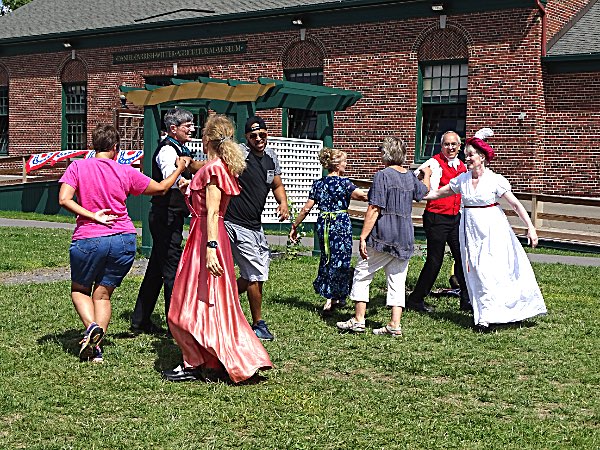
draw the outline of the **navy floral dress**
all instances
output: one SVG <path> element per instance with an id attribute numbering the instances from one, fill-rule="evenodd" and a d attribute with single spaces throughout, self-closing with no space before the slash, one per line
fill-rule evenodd
<path id="1" fill-rule="evenodd" d="M 350 265 L 352 253 L 352 228 L 350 218 L 347 214 L 347 210 L 352 192 L 357 188 L 349 179 L 336 176 L 327 176 L 313 182 L 308 198 L 314 200 L 320 210 L 319 216 L 317 220 L 317 233 L 319 240 L 321 255 L 318 273 L 313 285 L 316 293 L 327 299 L 345 300 L 350 291 Z"/>

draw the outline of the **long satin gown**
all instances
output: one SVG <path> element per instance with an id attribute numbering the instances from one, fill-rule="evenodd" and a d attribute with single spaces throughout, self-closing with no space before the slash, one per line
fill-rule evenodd
<path id="1" fill-rule="evenodd" d="M 182 351 L 185 367 L 203 367 L 217 369 L 225 368 L 231 380 L 237 383 L 252 377 L 259 369 L 271 369 L 272 365 L 268 354 L 250 326 L 239 303 L 235 272 L 229 239 L 222 220 L 231 196 L 240 194 L 240 188 L 235 177 L 230 174 L 222 160 L 217 158 L 205 165 L 194 177 L 191 183 L 187 200 L 192 216 L 189 235 L 178 269 L 173 291 L 168 319 L 171 332 Z M 216 277 L 209 273 L 206 267 L 207 230 L 206 186 L 212 177 L 221 191 L 219 211 L 217 256 L 224 271 L 223 275 Z"/>

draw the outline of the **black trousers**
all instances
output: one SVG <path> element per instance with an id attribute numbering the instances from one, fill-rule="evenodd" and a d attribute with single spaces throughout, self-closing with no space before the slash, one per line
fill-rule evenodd
<path id="1" fill-rule="evenodd" d="M 455 262 L 454 267 L 454 273 L 458 280 L 461 291 L 461 302 L 468 301 L 468 293 L 463 271 L 462 260 L 460 249 L 459 238 L 460 213 L 455 216 L 435 213 L 425 211 L 423 215 L 423 225 L 427 241 L 427 255 L 425 264 L 420 274 L 413 292 L 409 295 L 408 302 L 414 304 L 421 304 L 426 296 L 429 294 L 442 266 L 446 244 L 448 245 Z"/>
<path id="2" fill-rule="evenodd" d="M 136 303 L 131 319 L 132 326 L 142 328 L 149 326 L 151 322 L 150 317 L 154 310 L 161 288 L 164 287 L 165 312 L 165 319 L 167 319 L 174 282 L 178 265 L 182 254 L 183 226 L 186 214 L 167 207 L 158 207 L 152 205 L 149 215 L 149 226 L 153 241 L 152 249 L 148 264 L 138 295 Z"/>

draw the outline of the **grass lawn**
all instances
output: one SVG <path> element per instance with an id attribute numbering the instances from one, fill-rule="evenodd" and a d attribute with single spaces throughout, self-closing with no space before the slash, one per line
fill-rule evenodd
<path id="1" fill-rule="evenodd" d="M 105 364 L 78 363 L 77 344 L 82 328 L 69 299 L 69 282 L 22 285 L 0 285 L 0 448 L 40 449 L 238 449 L 382 449 L 563 449 L 600 449 L 599 351 L 600 317 L 597 311 L 600 288 L 600 269 L 554 265 L 534 265 L 550 314 L 541 318 L 489 334 L 477 334 L 470 330 L 471 317 L 458 311 L 458 299 L 438 299 L 435 315 L 404 314 L 403 339 L 337 333 L 334 323 L 351 315 L 350 306 L 324 321 L 318 313 L 322 301 L 311 290 L 318 261 L 311 257 L 273 261 L 270 281 L 265 284 L 264 315 L 277 340 L 265 343 L 275 367 L 261 384 L 241 386 L 218 383 L 168 383 L 161 380 L 159 372 L 181 363 L 181 352 L 171 339 L 143 335 L 134 338 L 128 331 L 129 318 L 141 279 L 129 277 L 113 296 L 113 319 L 104 346 Z M 26 240 L 8 229 L 0 238 L 20 250 L 9 266 L 26 268 L 66 264 L 69 233 L 58 230 L 31 230 Z M 385 281 L 380 274 L 372 288 L 373 299 L 366 319 L 369 330 L 386 322 L 390 316 L 384 305 Z M 412 288 L 423 262 L 418 258 L 412 258 L 407 285 Z M 9 262 L 11 252 L 2 250 L 0 261 Z M 447 277 L 440 277 L 439 287 L 446 287 Z M 248 311 L 245 295 L 241 302 Z"/>
<path id="2" fill-rule="evenodd" d="M 22 227 L 0 227 L 0 272 L 23 271 L 47 267 L 67 266 L 69 262 L 68 250 L 71 241 L 72 231 L 63 229 L 26 228 Z"/>

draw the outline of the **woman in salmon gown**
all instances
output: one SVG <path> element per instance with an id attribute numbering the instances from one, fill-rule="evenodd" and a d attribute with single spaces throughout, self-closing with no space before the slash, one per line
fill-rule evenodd
<path id="1" fill-rule="evenodd" d="M 163 377 L 169 381 L 194 381 L 227 374 L 232 381 L 236 383 L 249 379 L 260 369 L 270 369 L 272 365 L 268 354 L 250 326 L 240 306 L 230 242 L 223 223 L 223 217 L 231 197 L 240 193 L 237 177 L 245 168 L 244 157 L 233 137 L 234 128 L 228 117 L 217 115 L 209 118 L 203 132 L 203 148 L 208 157 L 208 162 L 195 175 L 187 188 L 186 197 L 192 217 L 188 239 L 179 265 L 173 291 L 168 319 L 170 329 L 183 354 L 183 364 L 172 370 L 162 372 Z"/>

